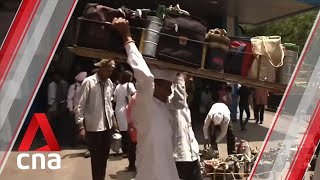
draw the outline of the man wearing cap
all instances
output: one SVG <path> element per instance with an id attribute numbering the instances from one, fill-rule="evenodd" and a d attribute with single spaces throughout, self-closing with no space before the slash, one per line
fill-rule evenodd
<path id="1" fill-rule="evenodd" d="M 75 81 L 77 81 L 69 87 L 68 94 L 68 99 L 67 104 L 69 112 L 74 113 L 76 112 L 76 108 L 78 103 L 81 96 L 80 91 L 80 87 L 82 83 L 87 76 L 87 72 L 81 72 L 75 77 Z"/>
<path id="2" fill-rule="evenodd" d="M 85 78 L 81 86 L 80 92 L 81 96 L 77 108 L 76 113 L 76 117 L 77 123 L 80 128 L 80 134 L 84 140 L 85 135 L 87 136 L 88 146 L 91 156 L 92 180 L 104 180 L 106 175 L 107 159 L 108 159 L 111 142 L 112 132 L 112 128 L 117 128 L 117 124 L 114 117 L 114 112 L 112 107 L 113 85 L 112 81 L 109 78 L 112 74 L 115 67 L 115 61 L 107 59 L 103 59 L 94 65 L 100 69 L 93 75 Z"/>
<path id="3" fill-rule="evenodd" d="M 176 163 L 176 165 L 180 179 L 185 180 L 202 180 L 203 178 L 201 174 L 199 159 L 199 145 L 195 137 L 192 127 L 191 114 L 187 101 L 186 83 L 185 82 L 186 77 L 183 73 L 179 73 L 176 78 L 174 82 L 173 94 L 170 100 L 170 108 L 175 120 L 174 121 L 174 156 Z"/>
<path id="4" fill-rule="evenodd" d="M 120 18 L 119 19 L 115 18 L 113 22 L 114 27 L 119 31 L 123 39 L 124 44 L 128 57 L 127 62 L 130 64 L 134 71 L 134 75 L 137 83 L 137 91 L 135 103 L 132 109 L 132 117 L 137 130 L 137 156 L 136 161 L 137 171 L 136 180 L 179 180 L 179 179 L 173 155 L 173 123 L 174 119 L 168 107 L 168 101 L 169 97 L 172 93 L 171 87 L 177 73 L 173 71 L 156 69 L 150 70 L 131 37 L 128 22 L 127 20 Z"/>
<path id="5" fill-rule="evenodd" d="M 227 146 L 228 154 L 230 154 L 234 153 L 235 149 L 235 137 L 233 132 L 232 123 L 230 123 L 230 111 L 227 105 L 223 103 L 219 102 L 220 103 L 215 103 L 211 108 L 205 120 L 203 129 L 205 140 L 205 149 L 207 145 L 211 143 L 211 148 L 214 150 L 218 150 L 218 146 L 217 143 L 219 143 L 225 136 L 227 133 Z M 212 123 L 212 132 L 209 132 L 209 127 Z M 209 134 L 211 137 L 211 142 L 209 142 Z"/>

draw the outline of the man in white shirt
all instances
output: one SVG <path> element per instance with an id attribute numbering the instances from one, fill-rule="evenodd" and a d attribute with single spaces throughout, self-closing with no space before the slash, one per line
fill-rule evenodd
<path id="1" fill-rule="evenodd" d="M 87 76 L 87 72 L 81 72 L 75 77 L 75 81 L 77 81 L 69 87 L 67 99 L 67 107 L 69 111 L 69 114 L 71 119 L 68 120 L 68 128 L 70 132 L 68 138 L 70 137 L 73 144 L 74 145 L 76 139 L 75 136 L 78 131 L 77 130 L 75 126 L 75 115 L 77 108 L 81 95 L 80 93 L 81 85 L 84 80 Z M 86 151 L 85 156 L 86 157 L 90 157 L 90 155 L 89 151 Z"/>
<path id="2" fill-rule="evenodd" d="M 115 62 L 112 60 L 104 59 L 94 65 L 100 68 L 97 73 L 93 75 L 86 78 L 82 83 L 80 92 L 81 96 L 77 107 L 76 116 L 77 123 L 80 128 L 80 135 L 84 138 L 85 135 L 87 135 L 88 144 L 88 148 L 90 152 L 91 156 L 91 162 L 92 176 L 93 180 L 105 180 L 107 161 L 109 154 L 110 147 L 111 143 L 112 132 L 112 128 L 117 128 L 117 124 L 115 120 L 112 106 L 113 94 L 113 83 L 109 78 L 112 74 L 115 67 Z"/>
<path id="3" fill-rule="evenodd" d="M 136 90 L 133 83 L 131 83 L 133 74 L 129 71 L 125 71 L 121 73 L 120 78 L 120 84 L 117 85 L 114 92 L 114 102 L 116 103 L 115 112 L 116 117 L 122 137 L 122 150 L 124 154 L 124 157 L 129 156 L 128 152 L 130 147 L 130 139 L 128 131 L 128 127 L 127 112 L 127 106 L 131 97 L 136 91 Z M 134 161 L 130 161 L 133 158 L 128 158 L 129 162 L 128 170 L 135 170 L 135 168 Z"/>
<path id="4" fill-rule="evenodd" d="M 119 31 L 123 39 L 128 57 L 127 62 L 130 64 L 134 71 L 134 75 L 137 82 L 137 91 L 135 103 L 132 109 L 132 115 L 137 131 L 137 157 L 136 161 L 137 171 L 136 180 L 179 180 L 179 178 L 173 155 L 173 124 L 174 119 L 167 104 L 169 97 L 172 93 L 171 87 L 176 75 L 176 72 L 165 70 L 153 69 L 151 72 L 145 61 L 133 41 L 130 32 L 128 21 L 121 18 L 114 18 L 113 23 L 114 27 Z"/>
<path id="5" fill-rule="evenodd" d="M 67 82 L 62 79 L 62 75 L 58 72 L 53 73 L 53 81 L 49 84 L 48 89 L 48 109 L 47 116 L 54 133 L 56 136 L 59 142 L 59 144 L 63 144 L 65 141 L 62 140 L 66 137 L 63 137 L 63 136 L 65 132 L 64 128 L 65 116 L 66 112 L 67 114 L 67 98 L 68 86 Z"/>
<path id="6" fill-rule="evenodd" d="M 202 180 L 203 178 L 201 172 L 199 161 L 199 146 L 194 134 L 192 127 L 191 114 L 187 101 L 188 96 L 186 91 L 185 82 L 185 76 L 182 74 L 178 74 L 177 78 L 174 84 L 173 96 L 170 100 L 170 103 L 173 107 L 171 111 L 174 117 L 174 131 L 175 135 L 174 144 L 174 156 L 176 163 L 176 165 L 180 179 L 185 180 Z"/>
<path id="7" fill-rule="evenodd" d="M 80 88 L 82 83 L 87 76 L 87 72 L 81 72 L 75 77 L 75 81 L 77 81 L 69 87 L 68 94 L 67 98 L 68 96 L 67 106 L 70 113 L 75 114 L 77 106 L 79 102 L 81 96 L 80 92 Z"/>
<path id="8" fill-rule="evenodd" d="M 205 149 L 207 145 L 211 143 L 211 148 L 214 150 L 218 150 L 218 144 L 227 134 L 227 146 L 228 154 L 233 154 L 235 151 L 235 138 L 232 125 L 232 122 L 230 122 L 230 111 L 227 105 L 223 103 L 219 102 L 220 103 L 215 103 L 211 108 L 205 120 L 203 130 L 204 135 L 205 139 Z M 212 133 L 208 130 L 210 125 L 212 125 Z M 209 142 L 209 136 L 211 136 L 211 142 Z"/>

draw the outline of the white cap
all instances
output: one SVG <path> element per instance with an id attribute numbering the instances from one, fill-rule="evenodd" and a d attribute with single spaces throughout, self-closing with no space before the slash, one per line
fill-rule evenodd
<path id="1" fill-rule="evenodd" d="M 214 125 L 220 125 L 222 122 L 224 118 L 224 116 L 220 113 L 216 113 L 215 115 L 214 113 L 213 119 Z"/>
<path id="2" fill-rule="evenodd" d="M 152 68 L 151 71 L 154 76 L 154 79 L 159 79 L 166 80 L 172 82 L 176 79 L 177 72 L 175 71 L 163 69 L 162 71 L 162 69 L 158 69 Z"/>
<path id="3" fill-rule="evenodd" d="M 87 76 L 87 72 L 80 72 L 75 78 L 76 81 L 82 82 Z"/>

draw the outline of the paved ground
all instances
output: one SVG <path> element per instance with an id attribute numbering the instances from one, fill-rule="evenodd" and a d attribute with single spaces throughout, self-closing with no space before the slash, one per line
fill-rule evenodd
<path id="1" fill-rule="evenodd" d="M 83 158 L 83 152 L 86 150 L 64 150 L 60 152 L 62 159 L 62 168 L 59 170 L 27 170 L 23 171 L 18 169 L 16 163 L 18 152 L 12 152 L 7 162 L 3 172 L 1 176 L 0 175 L 0 180 L 23 180 L 27 179 L 38 180 L 91 180 L 90 162 L 90 158 L 88 159 Z M 264 125 L 256 124 L 254 120 L 250 120 L 247 127 L 248 131 L 240 132 L 240 128 L 238 123 L 234 124 L 235 133 L 239 139 L 245 139 L 250 142 L 251 147 L 261 147 L 264 139 L 268 131 L 274 116 L 274 113 L 270 112 L 266 112 Z M 128 165 L 127 160 L 123 159 L 119 156 L 113 154 L 109 160 L 107 169 L 108 175 L 106 179 L 127 180 L 134 177 L 134 173 L 125 172 L 124 168 Z M 199 125 L 195 126 L 195 130 L 197 138 L 203 149 L 203 140 L 201 128 Z M 222 156 L 226 156 L 226 142 L 224 139 L 223 142 L 219 144 L 219 149 Z M 274 143 L 278 142 L 275 138 Z M 23 163 L 31 163 L 27 161 Z M 283 127 L 284 129 L 287 127 Z M 278 132 L 280 135 L 282 134 Z"/>

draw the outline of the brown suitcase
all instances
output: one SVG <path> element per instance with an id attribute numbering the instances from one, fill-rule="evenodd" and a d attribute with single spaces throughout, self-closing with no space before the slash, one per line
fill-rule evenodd
<path id="1" fill-rule="evenodd" d="M 117 10 L 109 7 L 103 6 L 96 4 L 89 3 L 83 12 L 83 16 L 78 18 L 78 22 L 76 40 L 76 45 L 82 47 L 97 49 L 106 50 L 114 52 L 125 52 L 123 45 L 123 42 L 120 35 L 112 26 L 111 21 L 116 17 L 122 17 L 127 18 L 130 22 L 130 24 L 137 24 L 137 21 L 133 18 L 135 18 L 132 14 L 133 11 L 125 8 L 117 9 Z M 133 27 L 131 31 L 134 41 L 139 44 L 141 34 L 140 31 Z"/>

